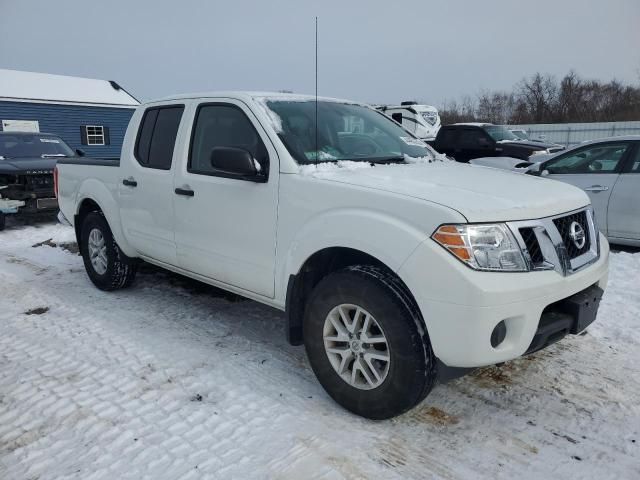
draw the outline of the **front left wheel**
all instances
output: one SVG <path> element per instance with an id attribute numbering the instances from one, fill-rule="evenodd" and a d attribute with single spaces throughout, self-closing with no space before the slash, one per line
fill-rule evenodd
<path id="1" fill-rule="evenodd" d="M 303 332 L 306 350 L 313 370 L 321 384 L 333 399 L 348 410 L 369 419 L 387 419 L 398 415 L 417 405 L 431 390 L 436 380 L 436 360 L 421 317 L 405 288 L 390 272 L 371 266 L 353 266 L 329 275 L 319 282 L 312 293 L 305 311 Z"/>
<path id="2" fill-rule="evenodd" d="M 134 281 L 137 269 L 137 260 L 128 257 L 121 251 L 114 238 L 105 217 L 99 212 L 91 212 L 84 218 L 81 228 L 80 248 L 86 271 L 93 284 L 101 290 L 110 291 L 130 286 Z"/>

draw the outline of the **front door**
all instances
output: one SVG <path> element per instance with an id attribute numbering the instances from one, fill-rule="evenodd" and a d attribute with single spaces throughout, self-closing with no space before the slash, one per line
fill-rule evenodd
<path id="1" fill-rule="evenodd" d="M 609 203 L 608 210 L 608 228 L 610 237 L 636 241 L 640 241 L 640 142 L 636 142 L 637 144 L 633 157 L 630 157 L 627 163 L 613 189 Z"/>
<path id="2" fill-rule="evenodd" d="M 184 105 L 169 104 L 147 109 L 140 124 L 137 140 L 132 152 L 122 152 L 128 157 L 122 159 L 120 169 L 122 176 L 118 183 L 121 219 L 126 239 L 140 254 L 176 266 L 176 248 L 174 236 L 174 210 L 173 177 L 175 168 L 174 155 L 174 147 L 184 110 Z"/>
<path id="3" fill-rule="evenodd" d="M 274 297 L 274 281 L 279 165 L 277 154 L 269 139 L 253 114 L 242 102 L 230 100 L 211 103 L 202 103 L 196 108 L 191 141 L 181 154 L 185 157 L 175 178 L 175 231 L 179 265 L 186 270 L 268 297 Z M 248 150 L 259 166 L 261 178 L 254 179 L 240 178 L 211 166 L 212 150 L 216 147 L 233 147 Z"/>
<path id="4" fill-rule="evenodd" d="M 630 148 L 630 142 L 604 142 L 580 148 L 554 158 L 544 163 L 540 170 L 549 172 L 548 178 L 562 181 L 576 186 L 584 190 L 589 197 L 593 206 L 597 222 L 600 229 L 604 234 L 608 236 L 608 226 L 607 213 L 611 194 L 619 178 L 622 165 Z"/>

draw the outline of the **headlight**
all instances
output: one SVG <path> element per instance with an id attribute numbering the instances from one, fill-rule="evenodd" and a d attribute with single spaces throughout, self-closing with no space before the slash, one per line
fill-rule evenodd
<path id="1" fill-rule="evenodd" d="M 443 225 L 434 232 L 432 239 L 448 250 L 451 254 L 470 267 L 477 270 L 498 271 L 511 271 L 516 272 L 529 271 L 522 252 L 509 228 L 504 224 L 461 224 L 459 225 Z"/>

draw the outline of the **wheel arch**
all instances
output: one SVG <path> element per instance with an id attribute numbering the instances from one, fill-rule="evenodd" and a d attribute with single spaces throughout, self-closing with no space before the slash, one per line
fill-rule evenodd
<path id="1" fill-rule="evenodd" d="M 377 267 L 396 279 L 419 316 L 423 326 L 426 332 L 426 326 L 417 303 L 409 288 L 399 275 L 383 261 L 368 253 L 354 248 L 333 246 L 321 249 L 308 257 L 297 272 L 290 274 L 287 283 L 285 306 L 286 320 L 286 333 L 288 342 L 293 345 L 301 345 L 303 341 L 303 319 L 308 298 L 315 286 L 319 283 L 321 279 L 332 273 L 351 266 L 362 265 Z"/>
<path id="2" fill-rule="evenodd" d="M 88 213 L 95 211 L 99 212 L 103 214 L 112 232 L 114 239 L 124 254 L 130 257 L 137 257 L 137 251 L 130 246 L 125 237 L 119 213 L 119 207 L 113 196 L 103 183 L 89 180 L 83 184 L 78 194 L 77 206 L 73 221 L 77 241 L 80 245 L 82 222 Z"/>

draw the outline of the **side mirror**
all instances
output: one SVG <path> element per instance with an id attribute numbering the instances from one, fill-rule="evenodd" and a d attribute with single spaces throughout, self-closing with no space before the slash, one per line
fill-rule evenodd
<path id="1" fill-rule="evenodd" d="M 78 157 L 84 157 L 85 155 L 85 154 L 84 150 L 80 149 L 81 148 L 77 148 L 76 147 L 75 152 Z"/>
<path id="2" fill-rule="evenodd" d="M 263 177 L 258 177 L 259 167 L 257 163 L 250 152 L 242 148 L 230 147 L 214 147 L 211 154 L 211 166 L 218 171 L 229 174 L 234 176 L 258 179 Z"/>
<path id="3" fill-rule="evenodd" d="M 551 173 L 548 170 L 544 169 L 540 174 L 540 176 L 545 177 L 549 175 Z"/>

